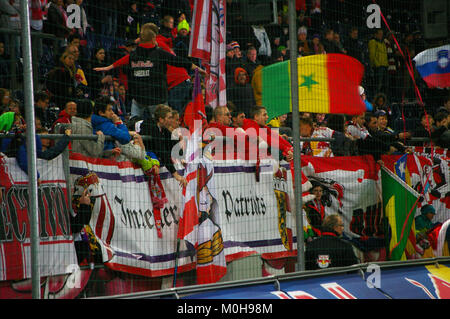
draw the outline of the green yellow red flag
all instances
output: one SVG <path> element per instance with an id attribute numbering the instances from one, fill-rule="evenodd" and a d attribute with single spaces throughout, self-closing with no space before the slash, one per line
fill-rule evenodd
<path id="1" fill-rule="evenodd" d="M 299 112 L 347 114 L 360 114 L 366 111 L 366 107 L 359 94 L 358 88 L 364 75 L 364 67 L 358 60 L 343 54 L 322 54 L 297 58 L 298 78 Z M 290 61 L 285 61 L 264 67 L 262 71 L 262 105 L 266 107 L 270 119 L 288 113 L 292 111 Z"/>

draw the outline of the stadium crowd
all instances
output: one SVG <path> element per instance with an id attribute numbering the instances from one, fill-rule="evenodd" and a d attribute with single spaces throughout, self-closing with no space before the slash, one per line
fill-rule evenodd
<path id="1" fill-rule="evenodd" d="M 55 35 L 56 41 L 34 37 L 38 50 L 38 81 L 34 95 L 37 138 L 37 157 L 47 159 L 54 158 L 68 146 L 70 150 L 91 157 L 107 158 L 119 161 L 130 160 L 140 164 L 148 175 L 158 174 L 160 166 L 167 168 L 181 185 L 186 185 L 185 177 L 179 175 L 170 156 L 172 147 L 179 141 L 172 139 L 175 130 L 182 125 L 185 108 L 191 99 L 196 68 L 204 75 L 200 60 L 188 56 L 193 4 L 190 0 L 159 0 L 147 1 L 113 0 L 103 2 L 83 0 L 31 0 L 30 5 L 31 31 Z M 403 29 L 389 33 L 384 29 L 368 30 L 361 26 L 360 13 L 346 1 L 322 1 L 317 0 L 297 1 L 298 47 L 292 48 L 289 43 L 286 1 L 279 2 L 278 22 L 256 27 L 243 18 L 238 1 L 228 0 L 227 5 L 227 31 L 226 62 L 227 104 L 213 109 L 206 105 L 208 127 L 217 129 L 225 135 L 245 134 L 252 128 L 259 136 L 260 128 L 279 128 L 279 138 L 275 141 L 265 140 L 271 146 L 275 146 L 288 161 L 292 159 L 292 113 L 269 120 L 262 102 L 261 70 L 266 66 L 289 59 L 291 49 L 297 51 L 299 56 L 332 53 L 347 54 L 359 60 L 365 67 L 365 76 L 359 92 L 367 107 L 367 112 L 354 116 L 331 114 L 301 113 L 299 134 L 304 138 L 332 138 L 334 141 L 302 142 L 301 151 L 304 155 L 331 157 L 370 154 L 379 161 L 382 154 L 404 154 L 412 145 L 429 146 L 430 142 L 410 142 L 411 137 L 427 137 L 437 147 L 450 148 L 450 97 L 445 89 L 442 99 L 420 106 L 414 103 L 414 124 L 406 126 L 404 104 L 415 100 L 414 87 L 395 39 L 413 56 L 428 48 L 413 17 L 404 17 Z M 22 54 L 20 45 L 12 46 L 10 41 L 18 41 L 16 37 L 0 32 L 0 133 L 18 133 L 26 130 L 22 91 L 12 87 L 10 55 L 13 46 L 17 57 Z M 0 1 L 0 28 L 20 30 L 19 0 Z M 16 134 L 14 138 L 2 139 L 0 151 L 9 156 L 16 157 L 20 167 L 27 171 L 25 141 Z M 66 137 L 56 143 L 41 136 L 53 133 L 97 135 L 97 140 L 71 140 Z M 81 7 L 81 22 L 77 27 L 69 28 L 67 22 L 71 12 L 66 11 L 72 3 Z M 426 88 L 416 74 L 416 81 L 422 90 Z M 70 124 L 61 131 L 56 128 L 58 124 Z M 152 75 L 150 68 L 159 70 Z M 320 221 L 312 226 L 320 228 Z M 17 59 L 18 70 L 22 67 Z"/>

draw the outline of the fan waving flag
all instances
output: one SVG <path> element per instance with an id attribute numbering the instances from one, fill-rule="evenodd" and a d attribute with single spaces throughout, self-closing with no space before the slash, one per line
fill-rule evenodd
<path id="1" fill-rule="evenodd" d="M 192 102 L 187 106 L 184 115 L 184 122 L 189 128 L 191 134 L 186 146 L 186 159 L 185 176 L 187 184 L 182 193 L 183 205 L 179 221 L 178 238 L 184 240 L 189 250 L 195 250 L 197 258 L 197 284 L 215 283 L 226 274 L 226 263 L 222 235 L 220 225 L 220 214 L 218 210 L 216 190 L 214 184 L 214 167 L 207 155 L 203 156 L 201 145 L 203 128 L 206 120 L 203 96 L 201 92 L 200 79 L 196 70 Z"/>
<path id="2" fill-rule="evenodd" d="M 299 110 L 303 112 L 349 114 L 360 114 L 366 112 L 366 107 L 359 94 L 359 86 L 363 77 L 364 67 L 358 60 L 343 54 L 324 54 L 297 58 L 298 70 L 298 80 Z M 262 68 L 263 104 L 267 110 L 270 119 L 288 113 L 292 111 L 291 92 L 290 61 L 284 61 Z"/>
<path id="3" fill-rule="evenodd" d="M 450 50 L 450 45 L 446 45 L 434 48 L 423 51 L 415 56 L 413 60 L 417 69 L 419 73 L 423 79 L 427 84 L 429 88 L 445 88 L 450 87 L 450 58 L 449 54 Z"/>

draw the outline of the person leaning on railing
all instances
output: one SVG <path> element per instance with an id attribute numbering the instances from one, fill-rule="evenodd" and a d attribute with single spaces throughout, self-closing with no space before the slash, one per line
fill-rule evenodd
<path id="1" fill-rule="evenodd" d="M 72 117 L 72 133 L 78 135 L 91 135 L 94 133 L 92 125 L 91 120 L 93 113 L 93 102 L 88 99 L 83 99 L 78 101 L 77 108 L 77 115 Z M 81 154 L 89 157 L 100 158 L 104 148 L 105 136 L 102 131 L 98 130 L 94 132 L 98 137 L 96 141 L 90 140 L 72 140 L 72 152 Z"/>

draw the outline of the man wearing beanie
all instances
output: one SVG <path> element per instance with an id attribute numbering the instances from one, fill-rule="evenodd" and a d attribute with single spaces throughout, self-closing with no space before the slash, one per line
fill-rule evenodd
<path id="1" fill-rule="evenodd" d="M 435 209 L 432 205 L 428 204 L 421 208 L 421 215 L 417 216 L 415 219 L 415 224 L 416 232 L 425 232 L 432 228 L 434 225 L 434 223 L 432 223 L 432 220 L 436 214 Z"/>
<path id="2" fill-rule="evenodd" d="M 189 34 L 190 28 L 188 23 L 185 19 L 178 24 L 177 29 L 178 31 L 177 36 L 173 42 L 173 49 L 176 55 L 181 57 L 188 58 L 189 54 Z"/>

